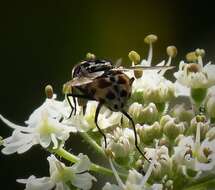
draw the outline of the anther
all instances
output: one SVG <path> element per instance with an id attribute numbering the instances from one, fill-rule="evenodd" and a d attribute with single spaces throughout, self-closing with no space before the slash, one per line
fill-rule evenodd
<path id="1" fill-rule="evenodd" d="M 177 48 L 174 46 L 168 46 L 166 50 L 167 52 L 167 54 L 168 56 L 173 58 L 176 57 L 177 53 Z"/>
<path id="2" fill-rule="evenodd" d="M 186 60 L 189 62 L 196 62 L 198 59 L 196 53 L 197 52 L 190 52 L 186 54 Z"/>
<path id="3" fill-rule="evenodd" d="M 132 62 L 132 66 L 133 66 L 139 63 L 140 61 L 140 56 L 137 52 L 133 51 L 130 51 L 128 55 L 129 58 Z M 137 78 L 141 78 L 143 73 L 143 71 L 139 69 L 135 69 L 134 72 L 135 77 Z"/>
<path id="4" fill-rule="evenodd" d="M 133 63 L 136 65 L 137 64 L 140 62 L 140 56 L 137 52 L 132 50 L 132 51 L 129 52 L 128 56 L 129 58 L 132 62 Z"/>
<path id="5" fill-rule="evenodd" d="M 205 53 L 205 50 L 203 49 L 199 49 L 199 48 L 195 50 L 195 53 L 197 57 L 202 56 L 200 57 L 204 57 Z"/>
<path id="6" fill-rule="evenodd" d="M 47 98 L 51 99 L 53 96 L 53 87 L 51 85 L 47 85 L 45 88 L 45 93 Z"/>
<path id="7" fill-rule="evenodd" d="M 153 34 L 149 34 L 151 35 L 147 35 L 144 39 L 144 42 L 147 44 L 151 44 L 157 41 L 158 39 L 159 38 L 155 35 Z"/>
<path id="8" fill-rule="evenodd" d="M 97 57 L 93 54 L 89 52 L 86 54 L 86 59 L 89 60 L 95 60 L 96 58 Z"/>

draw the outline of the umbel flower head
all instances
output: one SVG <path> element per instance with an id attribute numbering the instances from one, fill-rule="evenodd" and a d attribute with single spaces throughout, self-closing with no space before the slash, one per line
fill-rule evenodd
<path id="1" fill-rule="evenodd" d="M 212 65 L 211 62 L 207 63 L 204 67 L 202 59 L 205 53 L 204 50 L 200 49 L 198 49 L 194 52 L 192 52 L 186 56 L 189 58 L 192 54 L 193 58 L 191 60 L 195 62 L 187 63 L 183 62 L 185 61 L 181 61 L 179 67 L 179 71 L 174 74 L 174 75 L 178 82 L 187 87 L 190 88 L 196 89 L 201 88 L 208 88 L 214 85 L 215 85 L 215 74 L 214 76 L 215 69 L 215 65 Z"/>
<path id="2" fill-rule="evenodd" d="M 128 78 L 134 78 L 131 95 L 123 108 L 122 112 L 113 111 L 104 106 L 98 112 L 97 107 L 99 102 L 90 100 L 85 102 L 86 109 L 82 109 L 83 100 L 74 101 L 74 97 L 69 97 L 74 90 L 65 88 L 65 100 L 57 100 L 51 86 L 45 87 L 46 97 L 45 102 L 33 112 L 23 126 L 17 125 L 9 121 L 0 114 L 0 119 L 13 130 L 11 136 L 4 138 L 0 138 L 1 151 L 3 154 L 24 153 L 33 146 L 38 144 L 51 154 L 48 158 L 49 166 L 49 173 L 47 177 L 38 178 L 32 175 L 27 179 L 18 179 L 17 182 L 25 184 L 25 190 L 64 190 L 81 189 L 85 190 L 92 189 L 92 183 L 97 180 L 88 171 L 92 171 L 102 175 L 115 176 L 116 183 L 108 181 L 102 182 L 103 190 L 170 190 L 181 189 L 185 190 L 196 189 L 207 189 L 208 185 L 215 184 L 215 131 L 214 127 L 215 119 L 215 89 L 214 64 L 209 63 L 204 66 L 202 59 L 204 51 L 199 49 L 187 55 L 188 63 L 181 61 L 178 70 L 174 74 L 176 82 L 169 80 L 164 74 L 171 66 L 172 59 L 177 55 L 177 49 L 173 46 L 167 47 L 168 60 L 157 64 L 155 69 L 152 69 L 153 45 L 158 39 L 156 35 L 148 35 L 144 40 L 149 46 L 148 58 L 142 60 L 137 52 L 131 51 L 128 56 L 132 63 L 132 69 L 122 68 L 119 72 L 125 72 Z M 103 162 L 109 161 L 110 169 L 90 162 L 89 158 L 81 152 L 77 158 L 72 152 L 74 143 L 69 144 L 70 151 L 65 150 L 67 139 L 72 138 L 73 133 L 79 133 L 81 138 L 92 148 L 92 160 L 96 161 L 100 156 Z M 95 54 L 88 53 L 86 61 L 91 69 L 90 61 L 95 61 Z M 75 150 L 82 152 L 78 142 Z M 71 109 L 76 106 L 76 113 L 71 114 Z M 113 80 L 111 84 L 113 88 L 117 87 Z M 121 101 L 116 96 L 113 101 Z M 110 69 L 116 70 L 121 68 L 116 67 Z M 82 69 L 83 74 L 89 71 Z M 84 95 L 76 89 L 80 95 Z M 144 66 L 146 70 L 141 70 Z M 95 119 L 98 121 L 96 126 Z M 188 97 L 180 97 L 185 95 Z"/>
<path id="3" fill-rule="evenodd" d="M 47 98 L 44 103 L 31 114 L 29 118 L 25 123 L 28 126 L 20 126 L 13 123 L 9 121 L 0 114 L 0 119 L 6 124 L 14 130 L 11 136 L 3 140 L 3 144 L 4 148 L 2 149 L 2 153 L 7 154 L 11 154 L 16 152 L 18 153 L 22 153 L 30 149 L 34 145 L 39 144 L 45 148 L 52 148 L 56 149 L 69 138 L 69 133 L 78 131 L 73 127 L 65 125 L 59 120 L 67 114 L 65 107 L 65 102 L 62 102 L 55 100 L 56 96 L 54 94 L 52 98 Z"/>
<path id="4" fill-rule="evenodd" d="M 135 99 L 135 96 L 142 96 L 143 100 L 143 102 L 147 102 L 162 103 L 170 101 L 175 95 L 175 91 L 174 84 L 169 80 L 168 80 L 163 76 L 167 69 L 165 69 L 161 71 L 159 69 L 155 70 L 149 70 L 144 71 L 144 74 L 140 76 L 134 81 L 132 89 L 133 91 L 132 95 Z M 157 36 L 153 35 L 149 35 L 145 38 L 145 42 L 150 45 L 149 46 L 149 51 L 147 60 L 145 60 L 145 59 L 141 61 L 140 66 L 149 67 L 153 66 L 152 65 L 152 59 L 153 53 L 152 44 L 157 41 Z M 170 66 L 171 64 L 172 58 L 176 56 L 177 52 L 177 50 L 174 46 L 170 46 L 168 47 L 167 48 L 167 53 L 169 57 L 168 61 L 167 62 L 163 61 L 162 62 L 157 64 L 156 66 Z M 138 66 L 138 59 L 134 58 L 138 55 L 137 53 L 133 51 L 134 52 L 130 52 L 129 57 L 132 62 L 132 65 L 134 65 Z M 134 53 L 136 56 L 132 56 Z"/>

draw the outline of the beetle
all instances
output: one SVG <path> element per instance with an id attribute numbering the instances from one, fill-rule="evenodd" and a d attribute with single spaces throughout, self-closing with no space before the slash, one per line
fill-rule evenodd
<path id="1" fill-rule="evenodd" d="M 98 117 L 101 107 L 104 106 L 115 112 L 120 112 L 126 116 L 130 120 L 134 132 L 135 140 L 135 146 L 141 155 L 148 161 L 144 154 L 141 150 L 138 145 L 136 128 L 133 120 L 131 116 L 126 112 L 125 107 L 129 98 L 130 98 L 132 89 L 132 84 L 135 79 L 134 77 L 130 78 L 128 76 L 125 72 L 126 71 L 138 69 L 160 69 L 164 68 L 167 69 L 171 69 L 171 66 L 165 67 L 153 67 L 133 66 L 129 68 L 125 68 L 119 67 L 114 66 L 111 61 L 106 60 L 102 59 L 94 59 L 85 60 L 81 62 L 74 66 L 72 70 L 72 79 L 64 85 L 68 88 L 69 87 L 71 91 L 70 93 L 66 93 L 66 97 L 71 108 L 70 118 L 74 111 L 74 116 L 76 113 L 76 98 L 80 99 L 91 100 L 95 100 L 99 102 L 98 106 L 97 106 L 94 120 L 97 128 L 101 135 L 103 136 L 105 144 L 105 149 L 107 146 L 107 142 L 106 137 L 102 130 L 98 124 Z M 85 112 L 86 106 L 86 102 L 82 102 L 83 112 Z M 74 107 L 69 98 L 69 97 L 73 97 Z"/>

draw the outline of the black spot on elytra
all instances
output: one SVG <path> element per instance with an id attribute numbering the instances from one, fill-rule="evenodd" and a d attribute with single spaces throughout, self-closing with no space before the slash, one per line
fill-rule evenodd
<path id="1" fill-rule="evenodd" d="M 110 100 L 113 100 L 115 98 L 115 94 L 113 92 L 109 91 L 106 95 L 106 98 Z"/>
<path id="2" fill-rule="evenodd" d="M 114 85 L 113 87 L 116 92 L 119 92 L 119 88 L 118 85 Z"/>
<path id="3" fill-rule="evenodd" d="M 111 86 L 112 84 L 109 80 L 105 78 L 102 78 L 98 80 L 98 87 L 101 88 L 105 88 Z"/>
<path id="4" fill-rule="evenodd" d="M 110 81 L 115 82 L 116 78 L 115 80 L 115 77 L 111 76 L 110 79 Z"/>
<path id="5" fill-rule="evenodd" d="M 122 90 L 120 93 L 121 98 L 122 97 L 126 97 L 127 95 L 127 91 L 126 90 Z"/>
<path id="6" fill-rule="evenodd" d="M 116 103 L 114 106 L 114 109 L 118 109 L 118 105 Z"/>
<path id="7" fill-rule="evenodd" d="M 120 84 L 126 84 L 126 78 L 122 76 L 118 76 L 118 78 L 117 83 Z"/>

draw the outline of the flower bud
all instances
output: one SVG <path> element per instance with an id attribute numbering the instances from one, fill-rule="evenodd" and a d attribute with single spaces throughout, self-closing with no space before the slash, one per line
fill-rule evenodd
<path id="1" fill-rule="evenodd" d="M 132 129 L 126 128 L 122 129 L 117 127 L 116 130 L 114 130 L 113 134 L 107 134 L 107 140 L 108 144 L 107 149 L 111 151 L 114 156 L 116 161 L 119 163 L 124 165 L 125 164 L 128 162 L 129 162 L 129 154 L 133 152 L 135 145 L 135 139 L 134 134 Z"/>
<path id="2" fill-rule="evenodd" d="M 158 117 L 158 111 L 154 103 L 149 103 L 144 109 L 144 106 L 143 105 L 136 102 L 129 107 L 128 111 L 129 113 L 132 117 L 136 124 L 137 123 L 148 123 L 150 124 L 154 122 Z"/>
<path id="3" fill-rule="evenodd" d="M 158 38 L 156 35 L 152 34 L 149 34 L 151 35 L 147 35 L 144 39 L 144 41 L 146 44 L 150 44 L 155 42 L 159 39 Z"/>
<path id="4" fill-rule="evenodd" d="M 173 118 L 168 115 L 166 115 L 162 117 L 160 121 L 160 124 L 163 129 L 164 134 L 165 134 L 169 139 L 174 140 L 181 132 L 182 134 L 185 128 L 183 123 L 182 122 L 178 123 L 176 120 L 176 118 Z"/>
<path id="5" fill-rule="evenodd" d="M 186 122 L 187 125 L 189 125 L 191 120 L 195 115 L 192 109 L 187 109 L 185 108 L 185 104 L 180 104 L 175 105 L 171 111 L 171 115 L 181 122 Z"/>
<path id="6" fill-rule="evenodd" d="M 171 99 L 175 97 L 175 89 L 173 83 L 170 83 L 172 82 L 166 80 L 164 84 L 164 82 L 159 84 L 155 87 L 148 87 L 148 88 L 144 90 L 143 97 L 146 102 L 162 103 L 170 101 Z"/>
<path id="7" fill-rule="evenodd" d="M 177 48 L 174 46 L 168 46 L 166 50 L 167 51 L 167 55 L 173 58 L 174 57 L 177 55 Z"/>
<path id="8" fill-rule="evenodd" d="M 159 139 L 162 135 L 162 133 L 160 125 L 158 122 L 156 122 L 151 125 L 147 125 L 147 124 L 142 125 L 142 126 L 138 124 L 136 125 L 137 133 L 139 134 L 141 142 L 145 143 L 143 144 L 148 144 L 152 143 L 154 139 Z"/>

